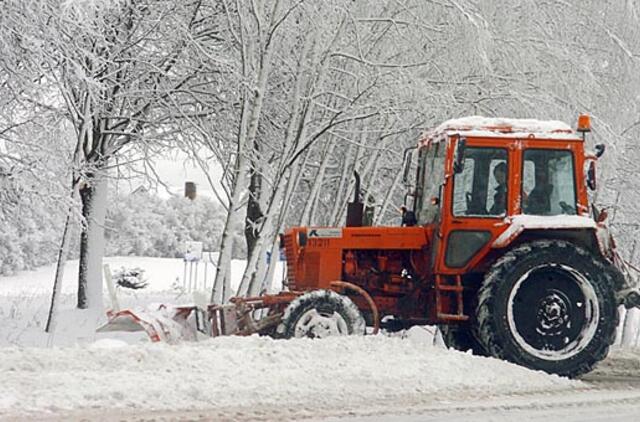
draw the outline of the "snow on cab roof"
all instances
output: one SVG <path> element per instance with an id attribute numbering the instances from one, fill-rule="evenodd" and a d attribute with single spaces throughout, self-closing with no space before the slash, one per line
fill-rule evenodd
<path id="1" fill-rule="evenodd" d="M 464 136 L 509 137 L 529 137 L 555 139 L 572 139 L 579 140 L 581 139 L 570 126 L 563 122 L 555 120 L 548 120 L 505 118 L 501 117 L 495 118 L 477 116 L 470 116 L 448 120 L 436 127 L 428 130 L 424 133 L 423 138 L 430 138 L 437 141 L 441 135 L 448 134 L 457 134 Z"/>

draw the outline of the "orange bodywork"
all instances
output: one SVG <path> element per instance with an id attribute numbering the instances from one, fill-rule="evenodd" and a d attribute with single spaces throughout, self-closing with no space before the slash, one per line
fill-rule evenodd
<path id="1" fill-rule="evenodd" d="M 470 313 L 469 307 L 485 272 L 515 239 L 509 236 L 506 242 L 495 242 L 511 226 L 511 217 L 522 215 L 523 151 L 529 149 L 565 150 L 572 153 L 575 184 L 575 216 L 588 216 L 587 190 L 584 180 L 585 153 L 583 139 L 573 131 L 561 130 L 539 134 L 531 132 L 524 133 L 507 126 L 496 126 L 473 131 L 460 128 L 431 132 L 419 141 L 418 150 L 426 149 L 438 142 L 445 148 L 444 169 L 438 180 L 427 181 L 441 185 L 438 197 L 432 200 L 439 205 L 439 215 L 436 221 L 411 227 L 352 227 L 334 228 L 296 227 L 287 231 L 283 237 L 287 263 L 287 287 L 293 291 L 331 288 L 332 281 L 341 280 L 355 284 L 368 292 L 382 315 L 390 315 L 415 323 L 442 323 L 465 321 Z M 453 216 L 454 165 L 457 141 L 464 137 L 467 147 L 494 147 L 506 150 L 507 162 L 506 212 L 499 216 Z M 448 265 L 447 256 L 451 235 L 465 232 L 482 233 L 483 243 L 463 265 Z M 355 294 L 352 298 L 366 315 L 371 306 Z M 413 196 L 421 198 L 423 186 L 419 183 Z M 418 168 L 418 181 L 422 175 Z"/>

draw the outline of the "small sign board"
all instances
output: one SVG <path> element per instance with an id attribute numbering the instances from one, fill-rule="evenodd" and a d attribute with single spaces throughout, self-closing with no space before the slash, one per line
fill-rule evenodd
<path id="1" fill-rule="evenodd" d="M 185 244 L 185 249 L 184 260 L 192 262 L 199 261 L 202 259 L 203 251 L 203 242 L 193 241 L 186 241 Z"/>
<path id="2" fill-rule="evenodd" d="M 308 238 L 342 238 L 342 228 L 308 228 Z"/>

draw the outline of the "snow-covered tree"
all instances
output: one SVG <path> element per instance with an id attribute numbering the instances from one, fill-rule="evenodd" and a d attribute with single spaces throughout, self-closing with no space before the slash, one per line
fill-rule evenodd
<path id="1" fill-rule="evenodd" d="M 101 265 L 107 182 L 110 168 L 131 150 L 158 149 L 158 142 L 167 141 L 172 121 L 193 112 L 189 105 L 181 103 L 185 94 L 195 88 L 193 82 L 208 64 L 207 72 L 215 69 L 215 32 L 208 23 L 211 13 L 217 13 L 214 4 L 204 7 L 203 2 L 137 1 L 76 2 L 50 0 L 39 2 L 10 1 L 3 5 L 3 12 L 8 18 L 3 21 L 3 35 L 12 41 L 11 48 L 19 59 L 17 68 L 26 70 L 26 82 L 32 81 L 45 91 L 50 112 L 66 117 L 75 132 L 74 153 L 71 161 L 73 189 L 78 189 L 84 224 L 81 232 L 78 307 L 99 306 L 101 302 Z M 28 91 L 16 89 L 14 96 L 28 95 Z M 198 61 L 191 60 L 197 51 Z"/>
<path id="2" fill-rule="evenodd" d="M 173 197 L 167 200 L 162 199 L 153 194 L 145 192 L 134 192 L 125 196 L 120 195 L 109 201 L 106 226 L 106 250 L 108 255 L 156 256 L 161 257 L 183 257 L 185 241 L 202 241 L 205 251 L 215 251 L 219 244 L 224 215 L 221 206 L 206 197 L 199 197 L 194 200 L 181 197 Z"/>

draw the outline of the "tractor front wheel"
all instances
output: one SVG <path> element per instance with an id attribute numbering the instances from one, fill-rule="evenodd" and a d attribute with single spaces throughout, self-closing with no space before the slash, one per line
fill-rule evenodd
<path id="1" fill-rule="evenodd" d="M 490 355 L 534 369 L 572 377 L 588 372 L 598 362 L 606 357 L 609 347 L 614 341 L 618 317 L 613 288 L 613 279 L 603 263 L 585 250 L 569 242 L 556 240 L 531 242 L 514 248 L 497 261 L 487 274 L 481 287 L 476 311 L 477 325 L 477 338 Z"/>
<path id="2" fill-rule="evenodd" d="M 278 338 L 323 338 L 332 336 L 351 335 L 363 335 L 365 331 L 365 321 L 362 314 L 356 305 L 347 297 L 330 290 L 316 290 L 304 294 L 292 301 L 286 308 L 281 322 L 278 326 L 274 335 Z"/>

